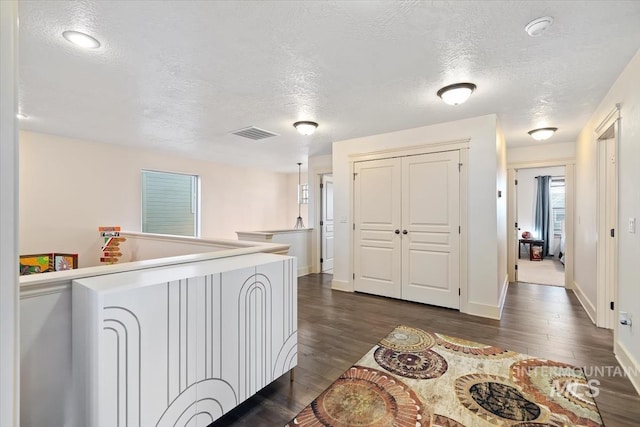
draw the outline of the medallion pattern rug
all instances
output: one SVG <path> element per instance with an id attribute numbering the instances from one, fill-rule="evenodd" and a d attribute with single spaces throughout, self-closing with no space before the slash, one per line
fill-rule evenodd
<path id="1" fill-rule="evenodd" d="M 408 427 L 511 426 L 523 427 L 602 426 L 602 421 L 593 398 L 595 390 L 591 389 L 581 369 L 572 365 L 536 358 L 504 349 L 405 326 L 398 326 L 291 421 L 287 426 L 319 427 L 324 426 L 342 427 L 353 426 L 381 427 L 386 426 Z"/>

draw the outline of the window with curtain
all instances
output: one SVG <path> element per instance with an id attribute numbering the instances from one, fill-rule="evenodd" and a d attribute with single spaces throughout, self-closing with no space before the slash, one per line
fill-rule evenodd
<path id="1" fill-rule="evenodd" d="M 199 177 L 195 175 L 142 170 L 142 232 L 197 237 L 199 233 Z"/>
<path id="2" fill-rule="evenodd" d="M 552 221 L 553 233 L 555 237 L 561 237 L 565 217 L 565 181 L 564 177 L 555 177 L 551 179 L 550 190 L 551 220 Z"/>

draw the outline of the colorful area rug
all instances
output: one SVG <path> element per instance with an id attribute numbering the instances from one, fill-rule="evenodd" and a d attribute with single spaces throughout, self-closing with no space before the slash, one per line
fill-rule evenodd
<path id="1" fill-rule="evenodd" d="M 287 426 L 319 427 L 324 426 L 342 427 L 351 426 L 444 427 L 515 426 L 519 427 L 602 426 L 602 421 L 592 396 L 597 392 L 590 387 L 581 369 L 571 365 L 532 357 L 504 349 L 400 325 L 381 341 L 290 422 Z"/>

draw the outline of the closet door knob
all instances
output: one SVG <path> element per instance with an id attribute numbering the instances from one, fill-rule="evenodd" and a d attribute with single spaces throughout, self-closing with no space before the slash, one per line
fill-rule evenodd
<path id="1" fill-rule="evenodd" d="M 401 232 L 406 235 L 407 233 L 408 235 L 408 231 L 406 229 Z"/>
<path id="2" fill-rule="evenodd" d="M 398 229 L 397 229 L 393 232 L 396 234 L 400 234 L 400 230 Z"/>

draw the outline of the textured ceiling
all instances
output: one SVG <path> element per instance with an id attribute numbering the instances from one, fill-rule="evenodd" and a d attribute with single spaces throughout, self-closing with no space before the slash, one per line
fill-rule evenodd
<path id="1" fill-rule="evenodd" d="M 20 124 L 24 129 L 102 142 L 178 151 L 185 155 L 220 162 L 250 165 L 294 173 L 298 161 L 306 162 L 308 156 L 331 153 L 331 142 L 497 112 L 509 146 L 533 145 L 526 131 L 538 127 L 554 126 L 560 128 L 550 142 L 573 142 L 600 100 L 640 46 L 640 1 L 537 2 L 485 1 L 461 2 L 273 1 L 137 1 L 105 2 L 20 1 L 20 109 L 30 117 Z M 479 87 L 467 103 L 452 108 L 434 95 L 441 86 L 462 81 L 471 81 Z M 102 46 L 93 52 L 78 49 L 61 38 L 62 31 L 70 29 L 84 31 L 101 40 Z M 531 19 L 546 15 L 554 16 L 555 23 L 542 37 L 530 38 L 522 29 Z M 253 125 L 280 135 L 254 142 L 229 133 Z M 318 130 L 312 137 L 299 136 L 291 124 L 300 119 L 320 122 Z"/>

